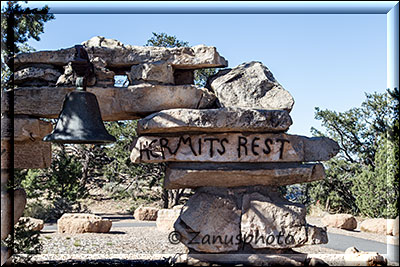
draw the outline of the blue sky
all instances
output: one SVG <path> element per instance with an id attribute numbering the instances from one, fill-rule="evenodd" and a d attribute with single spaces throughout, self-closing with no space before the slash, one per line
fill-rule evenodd
<path id="1" fill-rule="evenodd" d="M 218 52 L 229 61 L 229 67 L 234 67 L 244 62 L 260 61 L 269 68 L 282 86 L 292 94 L 295 100 L 295 104 L 291 114 L 293 121 L 289 133 L 306 135 L 310 136 L 311 125 L 320 129 L 320 122 L 314 119 L 314 107 L 339 111 L 343 111 L 360 105 L 365 98 L 364 92 L 384 92 L 386 87 L 386 14 L 343 14 L 339 15 L 331 14 L 290 14 L 286 15 L 274 14 L 68 14 L 55 14 L 56 19 L 45 24 L 45 30 L 39 42 L 33 40 L 28 43 L 38 50 L 50 50 L 73 46 L 98 35 L 119 40 L 125 44 L 144 45 L 154 32 L 175 35 L 178 39 L 189 42 L 191 46 L 202 44 L 217 47 Z"/>

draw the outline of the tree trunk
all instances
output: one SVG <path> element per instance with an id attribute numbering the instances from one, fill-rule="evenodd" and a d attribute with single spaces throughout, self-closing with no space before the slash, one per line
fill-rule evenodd
<path id="1" fill-rule="evenodd" d="M 168 208 L 169 201 L 168 200 L 168 190 L 164 188 L 163 187 L 161 196 L 162 202 L 162 207 L 166 209 Z"/>

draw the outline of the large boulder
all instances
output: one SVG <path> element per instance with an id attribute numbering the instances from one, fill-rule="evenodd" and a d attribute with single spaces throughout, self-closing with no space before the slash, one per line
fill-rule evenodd
<path id="1" fill-rule="evenodd" d="M 189 199 L 183 208 L 181 214 L 175 223 L 174 227 L 176 231 L 180 233 L 181 241 L 188 247 L 196 251 L 212 253 L 235 251 L 239 249 L 239 245 L 234 243 L 216 242 L 211 241 L 219 236 L 235 240 L 235 237 L 240 236 L 240 227 L 241 209 L 234 197 L 225 190 L 217 190 L 210 188 L 210 190 L 199 190 Z"/>
<path id="2" fill-rule="evenodd" d="M 134 217 L 136 220 L 149 221 L 156 221 L 157 217 L 157 213 L 159 209 L 158 209 L 154 207 L 145 207 L 141 206 L 134 210 Z"/>
<path id="3" fill-rule="evenodd" d="M 209 78 L 208 83 L 211 88 L 215 93 L 221 107 L 237 107 L 263 109 L 278 110 L 286 110 L 290 112 L 294 104 L 294 100 L 290 93 L 283 88 L 274 77 L 270 70 L 260 62 L 252 61 L 253 62 L 244 63 L 232 69 L 224 69 Z"/>
<path id="4" fill-rule="evenodd" d="M 277 187 L 259 186 L 244 187 L 231 188 L 201 187 L 195 190 L 195 194 L 189 198 L 174 226 L 180 237 L 180 241 L 192 250 L 199 252 L 216 253 L 237 251 L 245 248 L 247 252 L 259 253 L 260 249 L 285 250 L 308 244 L 321 244 L 328 243 L 326 229 L 308 225 L 305 220 L 306 212 L 304 205 L 292 203 L 281 197 Z"/>
<path id="5" fill-rule="evenodd" d="M 325 228 L 321 228 L 305 224 L 306 210 L 304 205 L 292 203 L 281 197 L 278 192 L 270 190 L 263 192 L 256 192 L 244 194 L 242 201 L 241 232 L 242 236 L 253 236 L 246 241 L 254 248 L 259 249 L 263 248 L 284 249 L 298 247 L 307 244 L 323 244 L 328 242 L 327 236 Z"/>
<path id="6" fill-rule="evenodd" d="M 77 213 L 67 213 L 62 215 L 62 217 L 57 221 L 58 233 L 66 233 L 70 234 L 83 233 L 106 233 L 110 231 L 112 224 L 111 220 L 103 219 L 99 216 L 93 214 Z"/>
<path id="7" fill-rule="evenodd" d="M 328 214 L 322 218 L 322 223 L 326 224 L 325 225 L 325 226 L 330 227 L 339 228 L 347 230 L 353 230 L 357 228 L 357 223 L 356 219 L 353 215 L 349 214 L 331 214 L 333 215 Z"/>

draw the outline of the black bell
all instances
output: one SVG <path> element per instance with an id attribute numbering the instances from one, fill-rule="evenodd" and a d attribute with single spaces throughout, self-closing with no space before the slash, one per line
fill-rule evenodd
<path id="1" fill-rule="evenodd" d="M 97 99 L 94 94 L 86 91 L 86 87 L 87 77 L 93 76 L 93 66 L 86 51 L 82 45 L 75 45 L 75 56 L 72 62 L 72 68 L 77 76 L 76 82 L 77 90 L 66 95 L 60 115 L 55 127 L 51 134 L 45 136 L 42 141 L 47 141 L 57 143 L 86 144 L 96 144 L 116 142 L 116 139 L 107 132 L 103 123 Z"/>
<path id="2" fill-rule="evenodd" d="M 98 102 L 94 94 L 86 91 L 73 91 L 66 95 L 61 113 L 54 129 L 51 134 L 44 137 L 42 141 L 47 141 L 56 143 L 89 144 L 110 143 L 116 141 L 115 137 L 109 134 L 105 128 L 102 120 Z"/>

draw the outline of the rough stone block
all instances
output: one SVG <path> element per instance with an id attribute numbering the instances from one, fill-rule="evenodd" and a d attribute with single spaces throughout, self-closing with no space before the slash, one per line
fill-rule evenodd
<path id="1" fill-rule="evenodd" d="M 156 62 L 154 63 L 145 63 L 132 66 L 129 74 L 132 81 L 138 80 L 141 81 L 155 82 L 163 84 L 174 84 L 174 71 L 171 65 L 165 62 Z"/>
<path id="2" fill-rule="evenodd" d="M 149 221 L 156 221 L 158 209 L 154 207 L 145 207 L 141 206 L 134 210 L 134 217 L 136 220 Z"/>
<path id="3" fill-rule="evenodd" d="M 57 221 L 58 233 L 66 233 L 70 234 L 83 233 L 106 233 L 110 231 L 112 225 L 112 221 L 107 219 L 103 219 L 99 216 L 91 214 L 79 213 L 67 213 L 62 215 L 62 217 Z"/>
<path id="4" fill-rule="evenodd" d="M 327 215 L 322 218 L 322 223 L 324 223 L 326 227 L 331 227 L 344 229 L 349 230 L 353 230 L 357 228 L 357 221 L 355 217 L 353 215 L 349 214 L 333 214 L 331 215 Z"/>
<path id="5" fill-rule="evenodd" d="M 232 69 L 224 69 L 209 78 L 208 83 L 217 96 L 219 105 L 222 107 L 235 107 L 254 108 L 276 110 L 286 110 L 290 112 L 294 104 L 294 100 L 290 93 L 283 88 L 276 80 L 270 70 L 260 62 L 252 61 L 253 62 L 243 63 Z"/>
<path id="6" fill-rule="evenodd" d="M 326 229 L 308 225 L 305 220 L 306 210 L 304 205 L 292 203 L 283 198 L 276 187 L 260 186 L 229 188 L 203 187 L 196 189 L 195 194 L 189 198 L 174 226 L 175 230 L 180 234 L 181 242 L 191 250 L 203 253 L 209 253 L 238 252 L 239 250 L 251 248 L 251 252 L 256 254 L 269 249 L 269 253 L 280 253 L 289 249 L 309 244 L 323 244 L 328 242 Z"/>
<path id="7" fill-rule="evenodd" d="M 16 71 L 14 75 L 14 84 L 21 86 L 25 86 L 34 84 L 47 86 L 56 84 L 58 78 L 61 74 L 60 72 L 50 65 L 33 65 L 35 66 L 30 66 Z"/>
<path id="8" fill-rule="evenodd" d="M 376 233 L 379 234 L 386 235 L 387 231 L 387 219 L 381 218 L 375 218 L 371 219 L 367 219 L 361 222 L 360 225 L 360 230 L 366 232 Z"/>

